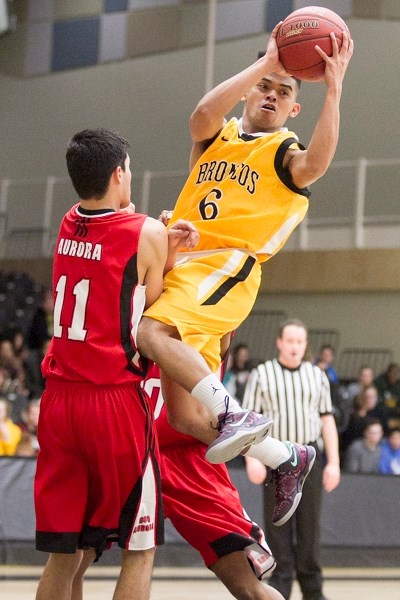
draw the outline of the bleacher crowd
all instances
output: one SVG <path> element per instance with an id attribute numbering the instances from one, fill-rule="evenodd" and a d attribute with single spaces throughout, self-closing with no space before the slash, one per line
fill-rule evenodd
<path id="1" fill-rule="evenodd" d="M 37 428 L 40 406 L 40 399 L 44 386 L 40 365 L 53 332 L 53 299 L 51 291 L 39 285 L 25 272 L 0 272 L 0 456 L 36 456 L 39 449 L 37 438 Z M 343 382 L 334 367 L 335 349 L 325 344 L 314 361 L 326 372 L 329 379 L 340 443 L 341 465 L 343 471 L 353 473 L 379 473 L 400 475 L 400 365 L 391 362 L 383 373 L 375 373 L 370 365 L 363 365 L 359 370 L 358 379 Z M 232 348 L 230 367 L 226 373 L 225 380 L 234 394 L 237 382 L 237 398 L 241 400 L 242 391 L 253 364 L 250 357 L 251 348 L 240 342 Z"/>
<path id="2" fill-rule="evenodd" d="M 37 284 L 28 274 L 21 272 L 11 272 L 7 273 L 0 271 L 0 456 L 36 456 L 38 451 L 37 428 L 40 406 L 40 400 L 44 387 L 40 366 L 53 332 L 53 297 L 49 290 Z"/>

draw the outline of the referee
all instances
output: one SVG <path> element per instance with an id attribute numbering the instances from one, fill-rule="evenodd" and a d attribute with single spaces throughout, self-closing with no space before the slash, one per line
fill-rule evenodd
<path id="1" fill-rule="evenodd" d="M 271 435 L 279 440 L 314 446 L 317 452 L 315 464 L 304 484 L 302 497 L 296 512 L 284 525 L 278 528 L 274 527 L 271 519 L 274 502 L 273 470 L 271 484 L 265 487 L 264 510 L 267 539 L 278 565 L 268 582 L 279 591 L 285 599 L 289 599 L 295 572 L 303 595 L 303 600 L 326 600 L 322 592 L 322 577 L 320 563 L 320 513 L 322 486 L 329 492 L 339 484 L 340 474 L 337 430 L 333 415 L 329 382 L 325 373 L 318 367 L 307 361 L 303 361 L 307 346 L 307 327 L 299 320 L 294 319 L 283 322 L 277 339 L 278 359 L 266 361 L 253 370 L 247 383 L 242 407 L 262 413 L 274 421 Z M 246 466 L 249 479 L 254 483 L 262 483 L 266 477 L 266 467 L 255 458 L 246 458 Z M 325 462 L 323 467 L 321 446 L 324 448 Z"/>

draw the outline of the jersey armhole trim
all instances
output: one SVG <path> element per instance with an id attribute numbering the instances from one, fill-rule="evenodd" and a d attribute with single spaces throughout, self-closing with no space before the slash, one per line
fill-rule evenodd
<path id="1" fill-rule="evenodd" d="M 305 147 L 294 138 L 292 137 L 286 139 L 282 142 L 278 148 L 275 156 L 274 165 L 275 170 L 279 178 L 285 186 L 294 192 L 304 196 L 307 198 L 311 195 L 309 188 L 297 188 L 293 182 L 292 178 L 288 169 L 283 167 L 283 160 L 286 153 L 290 146 L 294 144 L 297 144 L 301 150 L 305 150 Z"/>

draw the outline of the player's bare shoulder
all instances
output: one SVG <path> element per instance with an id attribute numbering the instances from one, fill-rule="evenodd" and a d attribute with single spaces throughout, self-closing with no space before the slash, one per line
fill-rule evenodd
<path id="1" fill-rule="evenodd" d="M 144 222 L 141 230 L 138 249 L 139 258 L 144 260 L 147 265 L 149 261 L 156 259 L 165 261 L 168 245 L 168 236 L 166 228 L 162 222 L 151 217 L 147 217 Z"/>
<path id="2" fill-rule="evenodd" d="M 142 234 L 152 237 L 153 236 L 166 236 L 166 229 L 164 224 L 158 219 L 151 217 L 147 216 L 143 224 L 142 230 Z"/>

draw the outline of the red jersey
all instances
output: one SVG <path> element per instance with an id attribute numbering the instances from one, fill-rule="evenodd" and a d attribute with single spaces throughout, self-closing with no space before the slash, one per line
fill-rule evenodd
<path id="1" fill-rule="evenodd" d="M 155 423 L 159 448 L 184 444 L 192 444 L 200 441 L 189 435 L 177 431 L 170 426 L 167 417 L 167 412 L 161 390 L 161 386 L 158 366 L 153 363 L 150 367 L 143 386 L 150 399 L 150 405 L 154 412 Z M 222 366 L 219 374 L 222 379 Z"/>
<path id="2" fill-rule="evenodd" d="M 145 286 L 139 285 L 137 267 L 137 251 L 140 234 L 146 215 L 119 213 L 110 210 L 92 211 L 83 210 L 79 204 L 72 207 L 62 220 L 55 250 L 53 270 L 54 316 L 54 336 L 42 364 L 43 377 L 76 382 L 84 382 L 100 385 L 119 385 L 141 380 L 147 371 L 147 361 L 141 359 L 135 345 L 135 336 L 138 323 L 143 311 L 145 302 Z"/>
<path id="3" fill-rule="evenodd" d="M 191 436 L 178 432 L 169 425 L 167 416 L 167 412 L 161 390 L 161 386 L 158 366 L 152 363 L 143 386 L 150 399 L 150 405 L 154 412 L 155 424 L 158 443 L 160 448 L 172 445 L 199 442 Z"/>
<path id="4" fill-rule="evenodd" d="M 233 485 L 226 464 L 210 464 L 205 457 L 207 446 L 194 438 L 175 431 L 168 423 L 166 411 L 161 393 L 158 367 L 154 365 L 150 370 L 144 386 L 151 399 L 154 411 L 157 436 L 160 448 L 160 463 L 163 501 L 165 513 L 181 536 L 200 553 L 205 563 L 209 567 L 225 556 L 238 551 L 243 551 L 256 575 L 260 579 L 269 576 L 275 567 L 275 561 L 265 539 L 264 534 L 257 524 L 253 523 L 243 509 L 238 492 Z"/>

